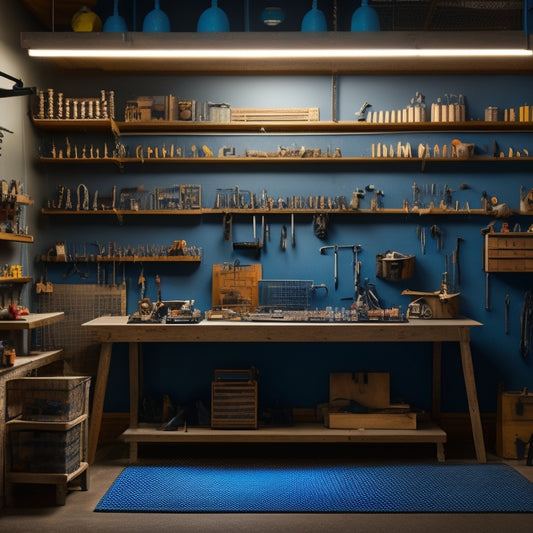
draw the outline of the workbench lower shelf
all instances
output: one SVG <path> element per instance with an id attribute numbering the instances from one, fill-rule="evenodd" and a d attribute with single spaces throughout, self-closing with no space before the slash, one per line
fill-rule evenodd
<path id="1" fill-rule="evenodd" d="M 137 444 L 158 444 L 179 443 L 183 444 L 200 443 L 348 443 L 435 443 L 437 448 L 437 459 L 442 462 L 444 458 L 444 445 L 446 441 L 446 432 L 434 423 L 429 421 L 419 423 L 419 429 L 405 430 L 349 429 L 329 429 L 318 423 L 297 424 L 289 427 L 262 427 L 256 430 L 252 429 L 232 429 L 226 430 L 201 427 L 188 427 L 186 432 L 182 429 L 175 431 L 161 431 L 156 426 L 142 424 L 134 428 L 129 428 L 121 435 L 122 439 L 130 444 L 130 461 L 135 463 L 138 459 Z"/>

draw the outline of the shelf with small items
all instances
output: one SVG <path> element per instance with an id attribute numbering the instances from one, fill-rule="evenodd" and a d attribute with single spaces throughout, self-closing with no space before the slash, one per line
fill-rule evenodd
<path id="1" fill-rule="evenodd" d="M 5 232 L 0 232 L 0 241 L 10 241 L 26 243 L 34 243 L 34 238 L 32 235 L 24 234 L 11 233 Z"/>
<path id="2" fill-rule="evenodd" d="M 4 276 L 0 276 L 0 285 L 18 284 L 22 284 L 29 283 L 33 281 L 33 277 L 22 277 Z"/>
<path id="3" fill-rule="evenodd" d="M 201 263 L 201 255 L 178 255 L 170 256 L 149 255 L 143 256 L 139 255 L 123 256 L 101 256 L 99 255 L 92 257 L 59 258 L 57 257 L 44 255 L 40 257 L 40 261 L 51 263 L 103 263 L 130 263 L 153 262 L 180 262 Z"/>
<path id="4" fill-rule="evenodd" d="M 464 215 L 495 216 L 491 210 L 465 208 L 457 209 L 434 207 L 424 208 L 388 208 L 366 209 L 353 209 L 287 208 L 279 209 L 245 208 L 241 209 L 231 208 L 174 209 L 170 210 L 153 209 L 143 210 L 70 210 L 47 208 L 42 209 L 42 214 L 63 216 L 74 215 L 97 216 L 106 215 L 123 216 L 127 215 L 140 216 L 160 215 L 167 216 L 190 216 L 213 215 L 291 215 L 313 215 L 320 214 L 343 215 L 448 215 Z M 520 214 L 518 210 L 511 214 Z"/>
<path id="5" fill-rule="evenodd" d="M 492 121 L 424 122 L 410 122 L 380 123 L 361 121 L 286 121 L 212 122 L 154 120 L 150 121 L 116 121 L 109 119 L 41 119 L 33 118 L 34 125 L 41 130 L 63 132 L 99 132 L 114 131 L 120 135 L 129 135 L 149 133 L 172 134 L 254 133 L 261 134 L 284 133 L 368 133 L 448 131 L 533 131 L 533 121 Z"/>

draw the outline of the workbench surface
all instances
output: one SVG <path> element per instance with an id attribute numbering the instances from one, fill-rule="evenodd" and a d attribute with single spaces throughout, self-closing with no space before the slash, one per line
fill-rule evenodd
<path id="1" fill-rule="evenodd" d="M 128 316 L 101 316 L 82 325 L 95 333 L 101 342 L 363 342 L 367 341 L 392 342 L 428 342 L 468 340 L 469 327 L 482 326 L 480 322 L 468 318 L 431 320 L 412 319 L 407 322 L 386 322 L 328 323 L 221 321 L 203 321 L 197 324 L 128 323 Z"/>

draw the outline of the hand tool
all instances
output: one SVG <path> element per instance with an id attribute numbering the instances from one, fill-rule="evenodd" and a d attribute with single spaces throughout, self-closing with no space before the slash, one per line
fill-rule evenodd
<path id="1" fill-rule="evenodd" d="M 296 244 L 295 239 L 295 228 L 294 217 L 294 213 L 292 213 L 291 216 L 291 243 L 292 247 L 295 247 Z"/>
<path id="2" fill-rule="evenodd" d="M 361 251 L 361 245 L 332 245 L 320 247 L 319 251 L 322 255 L 326 255 L 326 251 L 329 249 L 334 249 L 334 286 L 336 291 L 338 287 L 338 255 L 339 249 L 347 248 L 351 248 L 354 254 L 354 283 L 357 274 L 357 285 L 358 283 L 358 272 L 359 268 L 357 265 L 357 253 Z"/>
<path id="3" fill-rule="evenodd" d="M 454 270 L 453 274 L 454 280 L 454 292 L 458 286 L 459 287 L 461 283 L 460 264 L 460 258 L 459 254 L 460 248 L 460 243 L 465 240 L 458 236 L 455 250 L 453 251 L 452 262 L 454 266 Z"/>
<path id="4" fill-rule="evenodd" d="M 285 251 L 286 247 L 287 231 L 286 226 L 282 226 L 281 233 L 281 237 L 280 244 L 281 250 Z"/>
<path id="5" fill-rule="evenodd" d="M 504 301 L 505 305 L 505 317 L 504 321 L 505 327 L 505 334 L 509 334 L 509 314 L 510 302 L 510 298 L 509 294 L 506 294 L 505 297 Z"/>

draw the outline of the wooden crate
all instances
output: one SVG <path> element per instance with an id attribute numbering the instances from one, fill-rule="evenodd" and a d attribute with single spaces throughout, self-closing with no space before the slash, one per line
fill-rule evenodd
<path id="1" fill-rule="evenodd" d="M 59 376 L 55 377 L 36 377 L 22 378 L 8 381 L 6 386 L 7 396 L 8 420 L 20 416 L 24 420 L 55 422 L 69 422 L 88 412 L 89 402 L 90 377 L 82 376 L 65 377 Z"/>
<path id="2" fill-rule="evenodd" d="M 257 429 L 257 384 L 252 371 L 244 370 L 215 370 L 215 379 L 212 383 L 211 414 L 211 427 L 215 429 Z M 247 378 L 242 379 L 242 376 L 247 374 Z M 238 380 L 233 378 L 238 376 Z"/>
<path id="3" fill-rule="evenodd" d="M 506 233 L 489 233 L 485 235 L 483 264 L 485 272 L 533 272 L 533 233 L 521 232 L 510 232 Z"/>
<path id="4" fill-rule="evenodd" d="M 527 443 L 533 434 L 533 393 L 528 393 L 525 390 L 521 391 L 499 391 L 498 400 L 497 427 L 496 452 L 501 457 L 512 459 L 522 459 L 527 456 L 528 450 Z"/>
<path id="5" fill-rule="evenodd" d="M 312 108 L 231 108 L 231 122 L 263 122 L 267 121 L 280 122 L 307 122 L 319 120 L 319 107 Z"/>

